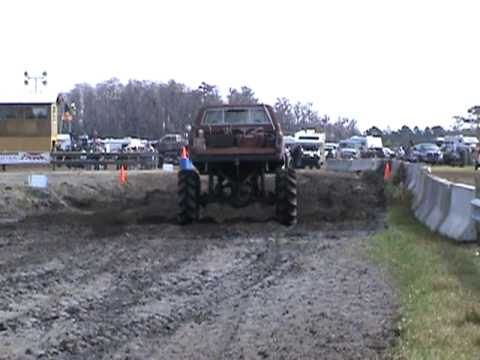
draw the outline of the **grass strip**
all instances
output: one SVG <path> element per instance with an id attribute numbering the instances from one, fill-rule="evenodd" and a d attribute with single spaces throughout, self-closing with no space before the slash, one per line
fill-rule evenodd
<path id="1" fill-rule="evenodd" d="M 370 256 L 377 262 L 384 265 L 397 288 L 400 297 L 401 315 L 398 322 L 399 340 L 391 355 L 395 359 L 480 359 L 480 259 L 478 246 L 468 246 L 456 244 L 430 231 L 415 219 L 408 206 L 395 204 L 389 207 L 387 218 L 388 228 L 370 239 L 368 250 Z"/>

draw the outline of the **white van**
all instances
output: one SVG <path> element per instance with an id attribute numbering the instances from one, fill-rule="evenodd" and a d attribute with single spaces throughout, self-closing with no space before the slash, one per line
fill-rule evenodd
<path id="1" fill-rule="evenodd" d="M 302 168 L 307 166 L 311 168 L 320 168 L 323 164 L 325 160 L 325 153 L 324 149 L 325 139 L 325 133 L 318 132 L 314 129 L 307 129 L 296 132 L 294 136 L 295 142 L 295 146 L 301 149 L 302 153 L 301 159 L 296 159 L 296 166 Z"/>

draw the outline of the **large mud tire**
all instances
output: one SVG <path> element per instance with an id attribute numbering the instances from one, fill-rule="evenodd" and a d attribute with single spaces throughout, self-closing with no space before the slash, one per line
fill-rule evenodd
<path id="1" fill-rule="evenodd" d="M 197 172 L 189 170 L 181 170 L 178 174 L 178 200 L 179 210 L 178 219 L 179 223 L 183 225 L 191 223 L 198 220 L 200 187 L 200 178 Z"/>
<path id="2" fill-rule="evenodd" d="M 293 225 L 297 223 L 297 187 L 296 174 L 293 168 L 279 170 L 276 175 L 276 179 L 275 183 L 276 187 L 276 212 L 278 221 L 282 224 L 288 226 Z"/>

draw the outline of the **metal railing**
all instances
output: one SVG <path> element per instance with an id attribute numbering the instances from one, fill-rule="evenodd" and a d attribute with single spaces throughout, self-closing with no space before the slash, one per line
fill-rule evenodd
<path id="1" fill-rule="evenodd" d="M 64 166 L 68 168 L 78 168 L 90 170 L 95 170 L 108 169 L 109 166 L 114 166 L 118 169 L 123 166 L 127 168 L 148 169 L 154 169 L 159 167 L 159 154 L 156 152 L 142 152 L 120 153 L 81 152 L 52 152 L 50 155 L 50 163 L 53 170 L 59 167 Z"/>

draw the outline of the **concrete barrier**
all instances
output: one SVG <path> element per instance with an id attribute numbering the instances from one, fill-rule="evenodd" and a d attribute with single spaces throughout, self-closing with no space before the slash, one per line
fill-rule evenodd
<path id="1" fill-rule="evenodd" d="M 437 187 L 435 186 L 435 182 L 432 176 L 425 174 L 424 184 L 423 195 L 415 211 L 415 215 L 418 220 L 424 223 L 426 219 L 432 210 L 435 205 L 435 194 Z"/>
<path id="2" fill-rule="evenodd" d="M 375 171 L 378 165 L 378 161 L 375 159 L 357 159 L 352 161 L 352 163 L 350 171 L 354 172 L 359 171 Z"/>
<path id="3" fill-rule="evenodd" d="M 331 159 L 327 160 L 326 165 L 327 170 L 333 171 L 346 172 L 375 171 L 381 162 L 382 161 L 378 159 L 371 158 L 367 159 L 342 160 Z"/>
<path id="4" fill-rule="evenodd" d="M 414 173 L 415 169 L 411 163 L 404 163 L 406 167 L 406 188 L 409 189 L 410 189 L 411 186 L 414 178 Z"/>
<path id="5" fill-rule="evenodd" d="M 417 176 L 415 189 L 414 187 L 413 192 L 412 210 L 416 210 L 421 203 L 425 194 L 427 177 L 428 177 L 426 170 L 420 169 Z"/>
<path id="6" fill-rule="evenodd" d="M 430 230 L 434 231 L 438 231 L 440 226 L 445 220 L 448 214 L 450 206 L 451 193 L 451 189 L 452 183 L 446 180 L 436 177 L 432 177 L 434 190 L 434 194 L 432 195 L 434 198 L 434 205 L 427 217 L 423 221 L 425 225 L 429 227 Z"/>
<path id="7" fill-rule="evenodd" d="M 397 160 L 393 160 L 391 161 L 392 163 L 392 175 L 395 176 L 397 175 L 401 162 L 402 161 Z"/>
<path id="8" fill-rule="evenodd" d="M 408 188 L 411 192 L 416 184 L 417 178 L 421 169 L 417 164 L 409 163 L 409 179 L 407 183 L 407 190 Z"/>
<path id="9" fill-rule="evenodd" d="M 407 189 L 412 192 L 413 192 L 415 188 L 418 184 L 418 178 L 420 174 L 421 170 L 421 167 L 416 164 L 410 164 L 409 168 L 410 176 L 410 181 L 408 182 Z"/>
<path id="10" fill-rule="evenodd" d="M 417 219 L 423 223 L 432 231 L 437 231 L 441 234 L 447 237 L 458 241 L 467 242 L 477 241 L 476 223 L 472 218 L 473 210 L 471 202 L 475 197 L 475 187 L 462 184 L 455 184 L 430 174 L 432 169 L 421 164 L 403 163 L 406 168 L 406 187 L 411 192 L 413 197 L 411 206 Z"/>
<path id="11" fill-rule="evenodd" d="M 326 169 L 330 171 L 348 172 L 351 171 L 352 161 L 350 160 L 342 160 L 330 159 L 326 161 Z"/>
<path id="12" fill-rule="evenodd" d="M 445 236 L 460 241 L 467 242 L 476 241 L 476 229 L 474 221 L 472 219 L 472 209 L 471 202 L 475 197 L 475 187 L 461 184 L 453 184 L 451 187 L 451 191 L 450 204 L 447 216 L 439 227 L 439 232 Z"/>

